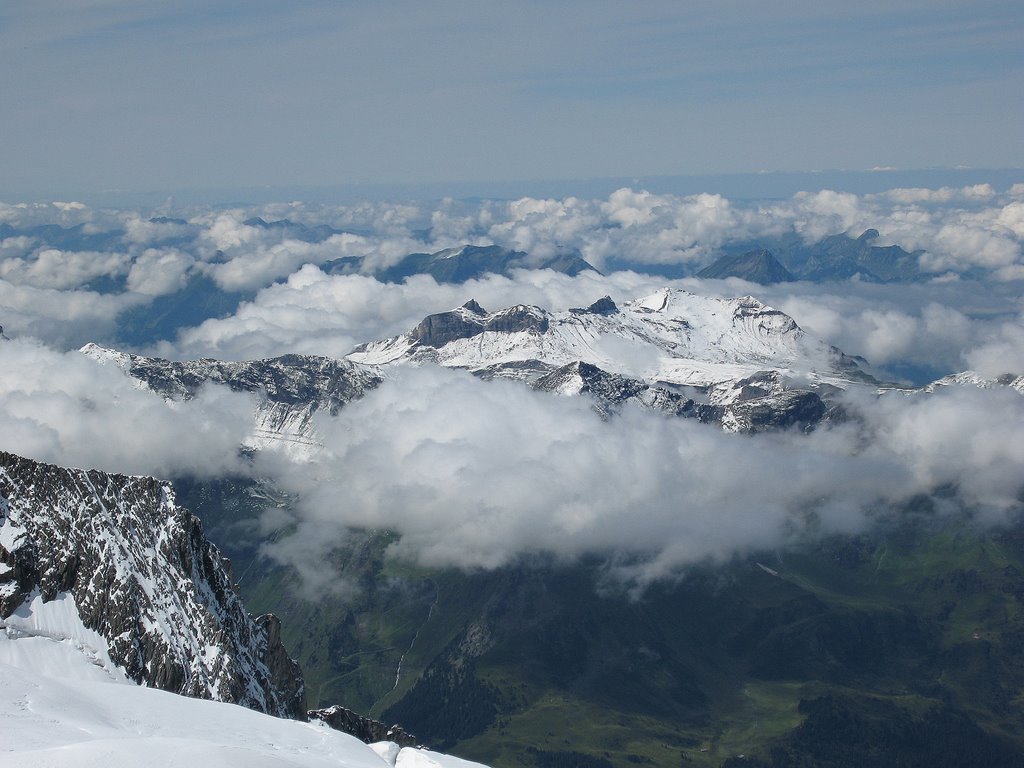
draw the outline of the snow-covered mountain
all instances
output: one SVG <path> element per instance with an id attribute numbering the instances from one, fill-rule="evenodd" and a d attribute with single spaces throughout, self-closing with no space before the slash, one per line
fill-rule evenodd
<path id="1" fill-rule="evenodd" d="M 945 387 L 972 386 L 984 389 L 990 389 L 998 387 L 1008 387 L 1024 394 L 1024 375 L 1008 374 L 997 377 L 989 377 L 975 371 L 964 371 L 940 378 L 922 388 L 925 392 L 935 392 Z"/>
<path id="2" fill-rule="evenodd" d="M 229 564 L 204 536 L 199 520 L 176 503 L 170 486 L 148 477 L 133 477 L 58 467 L 0 452 L 0 611 L 8 636 L 37 635 L 62 640 L 61 625 L 47 627 L 35 620 L 45 604 L 59 603 L 68 617 L 76 617 L 89 632 L 88 637 L 69 637 L 114 677 L 194 697 L 234 703 L 282 717 L 306 718 L 304 687 L 300 671 L 281 645 L 279 621 L 272 615 L 251 618 L 235 590 Z"/>
<path id="3" fill-rule="evenodd" d="M 489 313 L 473 300 L 452 311 L 429 316 L 406 334 L 358 347 L 347 359 L 361 364 L 383 366 L 430 363 L 467 369 L 481 376 L 525 379 L 539 389 L 566 394 L 589 392 L 609 407 L 628 400 L 681 415 L 719 422 L 732 431 L 755 431 L 761 427 L 817 422 L 829 411 L 823 397 L 852 385 L 877 384 L 855 360 L 834 347 L 807 335 L 791 317 L 749 296 L 731 299 L 709 298 L 672 288 L 617 306 L 608 296 L 585 308 L 552 313 L 534 306 L 520 305 Z"/>
<path id="4" fill-rule="evenodd" d="M 248 443 L 249 447 L 259 448 L 274 444 L 300 454 L 317 446 L 317 437 L 311 423 L 315 413 L 324 412 L 334 415 L 347 403 L 362 396 L 382 381 L 380 374 L 369 367 L 346 361 L 317 356 L 293 354 L 271 359 L 237 362 L 203 359 L 195 361 L 173 361 L 136 355 L 89 344 L 80 349 L 82 353 L 98 361 L 116 364 L 127 374 L 161 396 L 174 400 L 189 400 L 206 384 L 221 384 L 235 391 L 255 393 L 259 398 L 254 416 L 254 428 Z"/>
<path id="5" fill-rule="evenodd" d="M 489 313 L 473 301 L 451 311 L 429 316 L 407 334 L 358 347 L 347 359 L 363 364 L 388 365 L 404 362 L 430 362 L 477 371 L 497 371 L 502 375 L 530 377 L 579 360 L 616 374 L 680 385 L 707 387 L 737 380 L 766 369 L 838 385 L 867 379 L 857 362 L 835 348 L 805 334 L 792 318 L 750 296 L 719 300 L 673 289 L 665 289 L 618 307 L 608 296 L 585 308 L 552 313 L 534 306 L 520 305 Z"/>

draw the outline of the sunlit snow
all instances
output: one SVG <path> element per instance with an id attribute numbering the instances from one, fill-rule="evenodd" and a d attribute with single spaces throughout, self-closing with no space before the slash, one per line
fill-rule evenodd
<path id="1" fill-rule="evenodd" d="M 27 766 L 127 768 L 189 765 L 230 768 L 286 768 L 290 766 L 340 766 L 344 768 L 383 768 L 389 764 L 407 768 L 472 768 L 478 764 L 424 750 L 400 749 L 395 744 L 366 745 L 354 737 L 333 730 L 322 724 L 282 720 L 235 705 L 195 699 L 134 685 L 108 660 L 102 638 L 82 625 L 71 595 L 62 595 L 49 603 L 33 597 L 0 626 L 0 766 Z"/>

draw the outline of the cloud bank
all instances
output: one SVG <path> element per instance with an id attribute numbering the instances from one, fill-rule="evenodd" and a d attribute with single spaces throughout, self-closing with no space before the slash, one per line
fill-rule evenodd
<path id="1" fill-rule="evenodd" d="M 0 343 L 0 449 L 61 465 L 101 469 L 111 472 L 169 477 L 184 474 L 207 477 L 230 472 L 243 473 L 249 470 L 238 454 L 238 448 L 251 429 L 252 399 L 220 387 L 205 388 L 195 400 L 184 403 L 170 403 L 123 375 L 117 366 L 103 365 L 77 352 L 59 352 L 29 341 L 13 340 Z"/>
<path id="2" fill-rule="evenodd" d="M 640 584 L 672 575 L 691 563 L 788 545 L 806 536 L 863 530 L 903 501 L 944 485 L 958 488 L 958 501 L 989 523 L 1004 522 L 1022 509 L 1024 450 L 1015 429 L 1024 417 L 1024 398 L 1012 391 L 956 389 L 928 397 L 861 397 L 852 403 L 865 421 L 804 434 L 730 435 L 697 423 L 630 408 L 609 422 L 597 417 L 586 399 L 539 394 L 516 382 L 481 382 L 461 372 L 428 368 L 408 370 L 344 410 L 338 418 L 321 424 L 327 451 L 315 463 L 279 477 L 300 500 L 292 513 L 295 533 L 268 546 L 269 554 L 315 577 L 308 563 L 321 563 L 350 527 L 399 531 L 391 554 L 431 566 L 494 568 L 537 553 L 568 561 L 592 553 L 623 565 L 619 573 Z"/>

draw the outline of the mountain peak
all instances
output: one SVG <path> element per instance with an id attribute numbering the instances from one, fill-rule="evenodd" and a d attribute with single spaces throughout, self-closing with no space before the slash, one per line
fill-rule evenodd
<path id="1" fill-rule="evenodd" d="M 618 308 L 614 301 L 608 296 L 604 296 L 595 301 L 587 308 L 589 312 L 596 314 L 608 315 L 617 312 Z"/>
<path id="2" fill-rule="evenodd" d="M 739 255 L 726 255 L 719 258 L 714 263 L 697 273 L 697 278 L 708 279 L 721 279 L 729 277 L 736 277 L 752 282 L 767 284 L 782 282 L 790 282 L 796 279 L 778 260 L 770 251 L 762 248 L 748 251 Z"/>

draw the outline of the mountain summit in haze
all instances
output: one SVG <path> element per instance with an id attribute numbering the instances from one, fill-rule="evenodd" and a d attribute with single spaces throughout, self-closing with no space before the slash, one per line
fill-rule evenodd
<path id="1" fill-rule="evenodd" d="M 790 282 L 796 279 L 775 257 L 771 252 L 765 249 L 750 250 L 740 255 L 726 255 L 721 257 L 712 264 L 697 273 L 697 278 L 714 279 L 737 277 L 752 282 L 766 285 L 781 282 Z"/>

